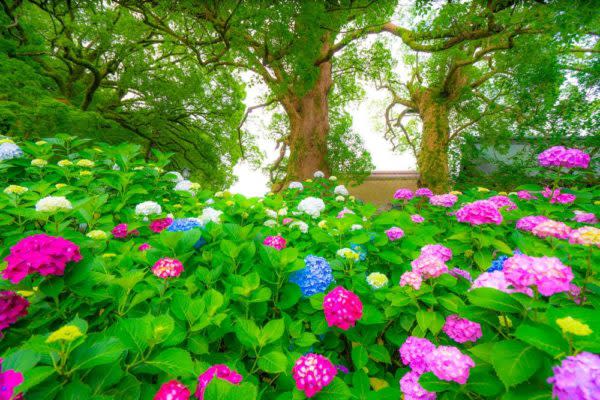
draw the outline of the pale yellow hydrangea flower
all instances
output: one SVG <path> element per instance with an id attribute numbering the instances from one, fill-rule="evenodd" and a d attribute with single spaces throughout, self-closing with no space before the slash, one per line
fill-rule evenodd
<path id="1" fill-rule="evenodd" d="M 64 159 L 57 162 L 57 165 L 61 167 L 65 167 L 72 166 L 73 164 L 73 162 L 67 159 Z"/>
<path id="2" fill-rule="evenodd" d="M 88 170 L 82 170 L 84 171 L 80 171 L 80 176 L 88 176 L 92 175 L 92 172 Z"/>
<path id="3" fill-rule="evenodd" d="M 89 232 L 85 235 L 88 237 L 95 240 L 105 240 L 108 238 L 108 234 L 104 231 L 100 230 L 93 230 Z"/>
<path id="4" fill-rule="evenodd" d="M 65 187 L 68 185 L 63 183 L 62 183 L 59 183 L 55 184 L 56 189 L 60 189 Z"/>
<path id="5" fill-rule="evenodd" d="M 4 193 L 9 194 L 15 194 L 20 195 L 28 191 L 28 188 L 26 187 L 21 186 L 17 185 L 10 185 L 4 189 Z"/>
<path id="6" fill-rule="evenodd" d="M 48 343 L 52 343 L 61 340 L 68 342 L 71 342 L 84 335 L 79 328 L 73 325 L 67 325 L 62 327 L 50 334 L 46 341 Z"/>
<path id="7" fill-rule="evenodd" d="M 14 141 L 10 139 L 6 138 L 2 138 L 4 139 L 0 139 L 0 144 L 9 143 L 15 144 L 14 143 Z"/>
<path id="8" fill-rule="evenodd" d="M 49 143 L 43 140 L 41 140 L 34 143 L 38 146 L 41 146 L 46 144 Z"/>
<path id="9" fill-rule="evenodd" d="M 34 166 L 38 167 L 42 167 L 46 166 L 48 162 L 46 160 L 40 159 L 34 159 L 31 161 L 31 165 Z"/>
<path id="10" fill-rule="evenodd" d="M 484 187 L 478 187 L 477 190 L 479 192 L 489 192 L 490 190 Z"/>
<path id="11" fill-rule="evenodd" d="M 381 273 L 377 272 L 372 272 L 374 273 L 369 274 L 366 279 L 368 284 L 375 289 L 379 289 L 387 285 L 388 284 L 388 280 L 387 276 Z"/>
<path id="12" fill-rule="evenodd" d="M 588 336 L 593 332 L 588 325 L 583 323 L 580 321 L 575 319 L 570 316 L 562 318 L 556 320 L 557 325 L 561 328 L 564 334 L 569 333 L 579 336 Z"/>
<path id="13" fill-rule="evenodd" d="M 81 167 L 90 168 L 95 166 L 95 164 L 92 160 L 86 159 L 81 159 L 76 162 L 77 167 L 78 166 Z"/>

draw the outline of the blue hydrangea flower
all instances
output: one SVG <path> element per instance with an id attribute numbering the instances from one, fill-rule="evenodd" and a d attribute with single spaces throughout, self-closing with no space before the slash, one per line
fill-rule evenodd
<path id="1" fill-rule="evenodd" d="M 290 275 L 290 282 L 295 283 L 299 286 L 302 292 L 305 297 L 311 296 L 315 294 L 324 292 L 326 290 L 333 280 L 332 270 L 329 264 L 325 258 L 320 257 L 313 255 L 308 255 L 305 259 L 305 268 L 294 272 Z"/>
<path id="2" fill-rule="evenodd" d="M 190 230 L 201 226 L 200 222 L 195 218 L 182 218 L 180 219 L 175 219 L 172 223 L 167 229 L 168 231 L 175 232 L 189 231 Z"/>
<path id="3" fill-rule="evenodd" d="M 2 161 L 20 157 L 23 156 L 23 152 L 19 146 L 13 143 L 9 142 L 4 143 L 0 144 L 0 161 Z"/>
<path id="4" fill-rule="evenodd" d="M 492 261 L 492 263 L 491 267 L 487 269 L 487 272 L 502 271 L 504 263 L 509 257 L 505 255 L 501 255 L 496 259 Z"/>
<path id="5" fill-rule="evenodd" d="M 360 261 L 364 261 L 366 258 L 367 253 L 366 249 L 362 246 L 358 244 L 350 244 L 350 249 L 359 254 L 359 257 Z"/>

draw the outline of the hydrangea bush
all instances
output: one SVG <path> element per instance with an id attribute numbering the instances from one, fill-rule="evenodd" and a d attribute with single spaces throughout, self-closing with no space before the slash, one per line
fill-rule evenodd
<path id="1" fill-rule="evenodd" d="M 0 295 L 0 400 L 25 399 L 293 400 L 312 399 L 410 400 L 419 399 L 596 399 L 600 380 L 600 339 L 598 271 L 600 267 L 600 188 L 521 187 L 517 193 L 498 193 L 482 188 L 436 195 L 426 188 L 397 190 L 391 210 L 383 211 L 355 199 L 335 179 L 320 172 L 279 192 L 258 199 L 211 191 L 173 171 L 167 156 L 156 152 L 152 163 L 145 161 L 134 146 L 89 145 L 63 135 L 40 142 L 1 143 L 0 237 L 2 241 Z M 540 156 L 540 164 L 552 170 L 591 167 L 595 161 L 574 150 L 554 149 Z"/>

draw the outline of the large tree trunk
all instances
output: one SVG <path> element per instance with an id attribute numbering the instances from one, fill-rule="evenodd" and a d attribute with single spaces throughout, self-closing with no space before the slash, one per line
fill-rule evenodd
<path id="1" fill-rule="evenodd" d="M 330 170 L 327 161 L 327 139 L 329 131 L 328 96 L 332 83 L 332 69 L 331 62 L 324 62 L 319 65 L 319 74 L 312 88 L 301 96 L 289 95 L 284 98 L 283 103 L 290 122 L 290 132 L 288 142 L 290 152 L 287 170 L 287 180 L 303 180 L 312 177 L 315 171 L 320 170 L 329 175 Z"/>
<path id="2" fill-rule="evenodd" d="M 422 124 L 422 134 L 421 143 L 417 159 L 418 171 L 420 175 L 419 182 L 420 186 L 429 188 L 436 193 L 440 193 L 447 192 L 449 188 L 449 174 L 448 155 L 449 133 L 448 106 L 444 99 L 437 96 L 435 92 L 428 90 L 420 94 L 417 104 Z"/>

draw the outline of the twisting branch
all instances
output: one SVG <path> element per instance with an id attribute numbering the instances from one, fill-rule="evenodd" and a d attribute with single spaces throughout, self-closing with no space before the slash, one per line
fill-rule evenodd
<path id="1" fill-rule="evenodd" d="M 267 107 L 278 101 L 277 97 L 267 101 L 267 102 L 249 107 L 246 110 L 243 117 L 240 122 L 237 128 L 238 138 L 238 142 L 242 158 L 245 158 L 244 149 L 242 141 L 242 127 L 247 119 L 250 113 L 257 109 Z"/>

